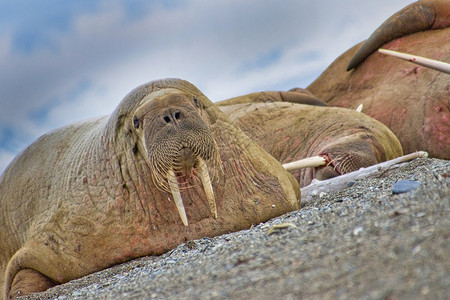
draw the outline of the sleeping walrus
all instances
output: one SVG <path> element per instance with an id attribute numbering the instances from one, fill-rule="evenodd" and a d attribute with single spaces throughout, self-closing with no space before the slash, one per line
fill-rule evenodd
<path id="1" fill-rule="evenodd" d="M 428 152 L 431 157 L 450 159 L 450 75 L 405 61 L 375 52 L 379 47 L 408 53 L 450 63 L 450 0 L 423 0 L 410 5 L 391 17 L 376 30 L 366 42 L 357 45 L 336 59 L 307 89 L 331 106 L 354 108 L 363 103 L 363 112 L 380 121 L 391 129 L 399 139 L 406 154 L 422 149 Z"/>
<path id="2" fill-rule="evenodd" d="M 127 95 L 110 116 L 87 122 L 67 126 L 44 135 L 13 160 L 0 178 L 0 280 L 3 297 L 8 298 L 45 290 L 53 286 L 137 257 L 161 254 L 188 240 L 240 230 L 300 207 L 299 185 L 294 177 L 284 170 L 280 163 L 253 142 L 195 87 L 186 81 L 172 79 L 153 82 L 140 86 Z"/>
<path id="3" fill-rule="evenodd" d="M 383 124 L 361 113 L 349 109 L 323 106 L 320 102 L 313 104 L 304 95 L 294 92 L 259 92 L 233 98 L 216 103 L 227 116 L 249 136 L 270 154 L 283 163 L 287 163 L 308 157 L 317 156 L 323 156 L 327 162 L 326 166 L 314 168 L 305 168 L 293 171 L 294 175 L 299 182 L 301 187 L 308 185 L 314 179 L 323 180 L 350 172 L 401 156 L 403 154 L 401 146 L 395 135 Z"/>

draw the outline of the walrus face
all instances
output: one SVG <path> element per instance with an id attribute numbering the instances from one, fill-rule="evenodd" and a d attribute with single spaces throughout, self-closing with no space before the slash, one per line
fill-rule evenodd
<path id="1" fill-rule="evenodd" d="M 326 159 L 327 165 L 323 167 L 319 167 L 315 168 L 315 177 L 319 180 L 323 180 L 327 179 L 355 171 L 361 168 L 373 165 L 385 160 L 382 156 L 383 151 L 381 146 L 374 136 L 367 133 L 357 133 L 339 139 L 335 142 L 327 145 L 317 155 L 322 156 Z"/>
<path id="2" fill-rule="evenodd" d="M 171 193 L 183 222 L 187 227 L 188 223 L 180 192 L 180 186 L 184 187 L 189 176 L 200 176 L 210 209 L 214 217 L 217 217 L 216 205 L 209 172 L 206 161 L 210 162 L 214 170 L 220 167 L 220 158 L 218 154 L 217 145 L 206 123 L 202 118 L 202 108 L 195 96 L 189 95 L 176 90 L 170 91 L 166 89 L 163 93 L 157 92 L 150 94 L 151 100 L 144 99 L 141 105 L 135 112 L 132 125 L 138 137 L 138 143 L 137 147 L 143 149 L 145 159 L 152 172 L 152 180 L 158 188 Z"/>

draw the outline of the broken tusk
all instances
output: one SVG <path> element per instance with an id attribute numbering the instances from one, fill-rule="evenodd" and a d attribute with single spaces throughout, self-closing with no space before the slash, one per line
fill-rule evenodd
<path id="1" fill-rule="evenodd" d="M 356 112 L 361 112 L 363 108 L 363 104 L 361 104 L 356 108 Z"/>
<path id="2" fill-rule="evenodd" d="M 184 206 L 178 184 L 178 182 L 173 170 L 169 170 L 167 176 L 169 186 L 176 205 L 177 209 L 182 221 L 185 226 L 188 226 L 188 222 Z"/>
<path id="3" fill-rule="evenodd" d="M 201 157 L 197 157 L 197 158 L 199 162 L 199 173 L 202 183 L 207 199 L 210 210 L 214 217 L 215 218 L 217 218 L 217 211 L 214 194 L 209 174 L 206 163 Z"/>
<path id="4" fill-rule="evenodd" d="M 450 64 L 445 62 L 435 60 L 415 55 L 413 55 L 396 51 L 384 49 L 379 49 L 378 51 L 383 54 L 388 55 L 389 55 L 403 59 L 426 67 L 440 71 L 445 73 L 450 74 Z"/>
<path id="5" fill-rule="evenodd" d="M 283 167 L 288 171 L 311 167 L 318 167 L 323 166 L 327 163 L 326 162 L 325 158 L 321 156 L 314 156 L 289 163 L 283 164 Z"/>

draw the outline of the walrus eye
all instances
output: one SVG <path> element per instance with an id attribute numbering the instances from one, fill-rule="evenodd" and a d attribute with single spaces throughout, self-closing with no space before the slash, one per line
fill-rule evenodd
<path id="1" fill-rule="evenodd" d="M 193 99 L 194 103 L 197 107 L 200 107 L 199 103 L 196 97 L 194 95 Z"/>
<path id="2" fill-rule="evenodd" d="M 134 126 L 137 130 L 138 127 L 139 129 L 140 121 L 137 117 L 134 117 L 133 122 Z"/>

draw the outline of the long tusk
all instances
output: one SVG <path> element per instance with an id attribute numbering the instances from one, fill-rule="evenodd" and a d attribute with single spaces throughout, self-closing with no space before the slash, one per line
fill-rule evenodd
<path id="1" fill-rule="evenodd" d="M 210 209 L 211 213 L 213 214 L 214 218 L 217 218 L 217 210 L 215 200 L 215 198 L 209 174 L 206 163 L 201 157 L 197 157 L 199 162 L 199 173 L 202 183 L 207 199 Z"/>
<path id="2" fill-rule="evenodd" d="M 167 176 L 168 181 L 173 198 L 182 221 L 185 226 L 188 226 L 188 222 L 184 206 L 179 188 L 178 183 L 173 170 L 169 170 Z"/>
<path id="3" fill-rule="evenodd" d="M 284 164 L 283 165 L 284 168 L 288 171 L 311 167 L 318 167 L 322 166 L 326 164 L 326 161 L 324 157 L 320 156 L 315 156 L 311 157 L 292 162 Z"/>
<path id="4" fill-rule="evenodd" d="M 388 55 L 389 55 L 403 59 L 417 64 L 449 74 L 450 74 L 450 64 L 445 62 L 435 60 L 415 55 L 413 55 L 396 51 L 384 49 L 379 49 L 378 51 L 383 54 Z"/>

